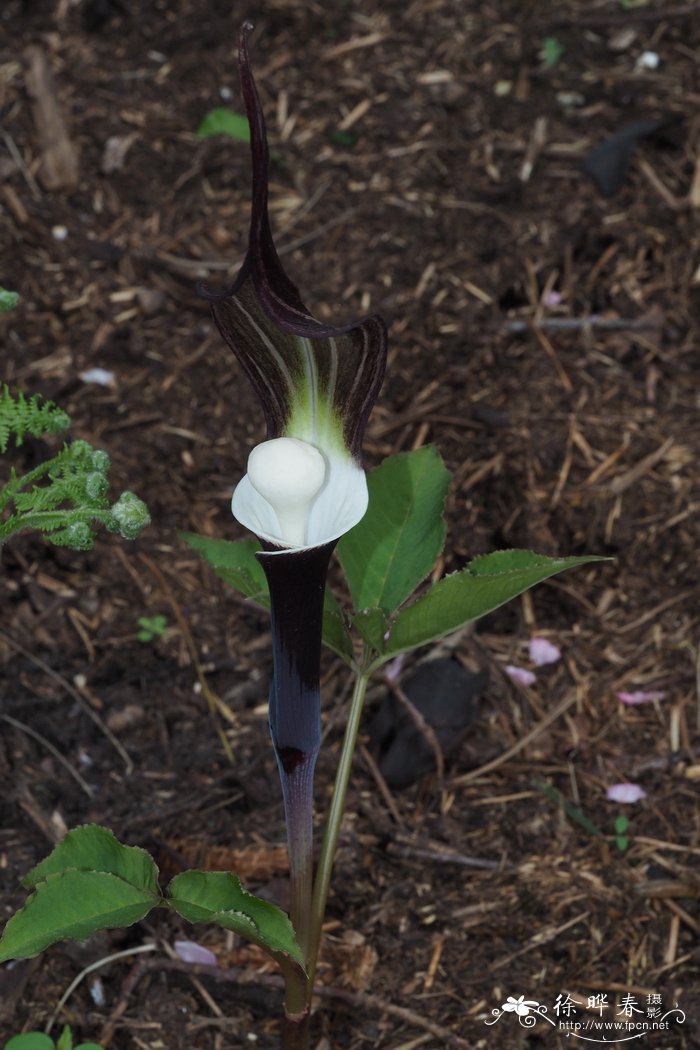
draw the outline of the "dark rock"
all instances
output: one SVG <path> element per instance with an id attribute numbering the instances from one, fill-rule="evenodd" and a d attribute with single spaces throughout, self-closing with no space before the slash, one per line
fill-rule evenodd
<path id="1" fill-rule="evenodd" d="M 488 680 L 488 674 L 468 672 L 454 659 L 436 659 L 422 664 L 400 685 L 404 693 L 434 732 L 444 757 L 448 758 L 459 746 L 476 717 L 478 696 L 483 692 Z M 369 728 L 371 746 L 378 761 L 380 771 L 391 788 L 406 787 L 435 768 L 435 755 L 429 741 L 401 700 L 390 690 L 384 698 Z"/>

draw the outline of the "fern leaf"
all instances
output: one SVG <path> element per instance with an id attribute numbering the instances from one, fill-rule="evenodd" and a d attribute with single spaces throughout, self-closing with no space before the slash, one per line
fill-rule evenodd
<path id="1" fill-rule="evenodd" d="M 19 301 L 19 295 L 15 292 L 10 291 L 0 286 L 0 314 L 8 311 L 16 307 Z"/>
<path id="2" fill-rule="evenodd" d="M 14 437 L 15 445 L 20 446 L 27 432 L 37 438 L 50 433 L 54 434 L 65 430 L 70 424 L 70 418 L 66 412 L 51 402 L 44 400 L 39 394 L 27 399 L 21 391 L 14 397 L 4 383 L 0 388 L 0 452 L 5 452 L 8 448 L 10 437 Z"/>

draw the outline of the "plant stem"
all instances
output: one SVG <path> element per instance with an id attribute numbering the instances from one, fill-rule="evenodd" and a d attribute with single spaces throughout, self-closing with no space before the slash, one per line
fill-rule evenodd
<path id="1" fill-rule="evenodd" d="M 290 917 L 303 958 L 307 960 L 310 931 L 311 897 L 313 882 L 313 780 L 317 749 L 299 758 L 298 752 L 293 754 L 294 763 L 284 761 L 285 756 L 277 754 L 285 807 L 290 878 Z M 282 1050 L 308 1050 L 310 1001 L 307 989 L 308 980 L 306 974 L 295 964 L 283 967 L 285 986 L 285 1016 L 283 1025 Z"/>
<path id="2" fill-rule="evenodd" d="M 322 930 L 334 859 L 345 805 L 347 790 L 368 682 L 370 675 L 365 666 L 356 673 L 354 689 L 334 787 L 328 819 L 320 852 L 311 906 L 309 938 L 307 960 L 307 995 L 309 1005 L 311 1000 Z"/>
<path id="3" fill-rule="evenodd" d="M 282 1050 L 309 1050 L 309 1029 L 310 1003 L 307 994 L 307 977 L 294 963 L 282 964 L 282 969 L 285 986 L 285 1015 L 283 1020 L 282 1039 L 281 1044 Z"/>
<path id="4" fill-rule="evenodd" d="M 20 492 L 25 488 L 39 481 L 66 458 L 66 449 L 51 459 L 43 462 L 23 476 L 14 475 L 0 488 L 0 511 L 4 508 L 9 501 L 14 499 L 15 494 Z"/>
<path id="5" fill-rule="evenodd" d="M 293 768 L 285 767 L 282 759 L 278 754 L 278 763 L 283 792 L 286 819 L 290 880 L 290 915 L 300 949 L 305 960 L 308 952 L 310 927 L 311 899 L 313 883 L 313 786 L 316 755 L 316 750 L 302 757 Z"/>
<path id="6" fill-rule="evenodd" d="M 308 1050 L 309 1046 L 309 1008 L 307 1007 L 305 1013 L 299 1017 L 292 1017 L 286 1015 L 283 1022 L 282 1044 L 282 1050 Z"/>

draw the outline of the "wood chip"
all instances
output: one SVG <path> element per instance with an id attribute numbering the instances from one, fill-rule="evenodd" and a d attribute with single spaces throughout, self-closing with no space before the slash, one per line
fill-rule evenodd
<path id="1" fill-rule="evenodd" d="M 76 151 L 70 139 L 57 94 L 54 80 L 44 50 L 38 46 L 32 46 L 25 51 L 28 65 L 26 76 L 26 85 L 32 100 L 33 115 L 42 151 L 42 157 L 39 175 L 41 183 L 49 191 L 75 189 L 78 182 L 78 161 Z"/>

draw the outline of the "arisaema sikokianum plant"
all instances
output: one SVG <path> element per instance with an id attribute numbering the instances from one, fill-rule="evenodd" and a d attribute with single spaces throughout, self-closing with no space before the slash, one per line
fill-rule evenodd
<path id="1" fill-rule="evenodd" d="M 77 828 L 27 879 L 35 891 L 25 908 L 10 921 L 0 945 L 0 959 L 30 954 L 65 936 L 84 936 L 93 929 L 137 921 L 156 905 L 169 906 L 191 922 L 213 922 L 261 944 L 281 964 L 285 983 L 285 1015 L 282 1040 L 284 1050 L 304 1050 L 309 1044 L 309 1015 L 323 919 L 352 760 L 368 681 L 387 661 L 465 626 L 554 574 L 597 559 L 587 557 L 549 558 L 526 551 L 503 551 L 477 558 L 462 570 L 426 585 L 445 542 L 444 503 L 450 477 L 435 448 L 390 457 L 366 478 L 360 457 L 364 430 L 385 373 L 387 330 L 377 315 L 338 328 L 315 321 L 280 264 L 268 220 L 268 147 L 263 112 L 248 60 L 246 24 L 241 33 L 239 58 L 243 96 L 250 126 L 253 184 L 249 246 L 241 271 L 232 286 L 221 291 L 204 290 L 220 332 L 237 357 L 259 399 L 268 433 L 251 452 L 246 473 L 233 492 L 232 513 L 257 539 L 232 542 L 188 534 L 183 535 L 225 581 L 271 612 L 273 674 L 269 694 L 269 726 L 281 781 L 286 816 L 291 886 L 291 921 L 277 908 L 248 894 L 232 873 L 186 872 L 161 891 L 152 861 L 142 852 L 118 844 L 104 828 Z M 321 739 L 320 662 L 323 643 L 343 659 L 355 681 L 332 799 L 315 871 L 313 860 L 313 777 Z M 336 547 L 350 600 L 340 605 L 325 584 L 329 562 Z M 100 896 L 102 905 L 85 918 L 82 902 Z M 66 908 L 63 889 L 72 894 L 73 912 Z"/>

